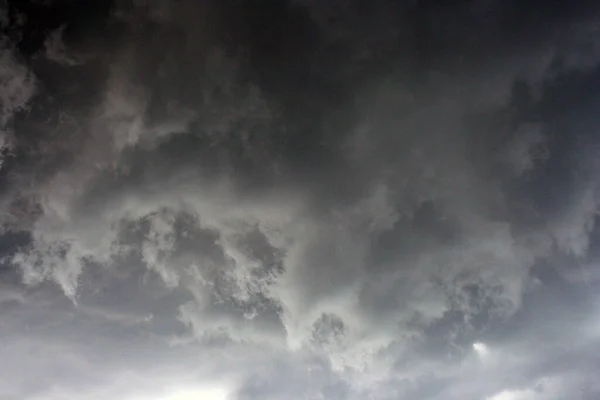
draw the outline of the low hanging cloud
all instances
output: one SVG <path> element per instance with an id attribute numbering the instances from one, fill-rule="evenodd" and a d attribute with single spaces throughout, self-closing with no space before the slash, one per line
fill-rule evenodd
<path id="1" fill-rule="evenodd" d="M 73 18 L 77 3 L 29 2 L 31 10 L 10 4 L 0 58 L 2 153 L 2 280 L 9 294 L 0 297 L 7 342 L 2 358 L 15 367 L 0 378 L 0 396 L 30 399 L 163 399 L 204 396 L 234 399 L 515 399 L 596 398 L 599 337 L 596 259 L 598 197 L 596 120 L 598 59 L 596 50 L 597 7 L 576 4 L 569 13 L 490 1 L 482 5 L 436 5 L 422 1 L 394 4 L 377 1 L 361 9 L 357 3 L 294 1 L 266 5 L 119 0 Z M 50 10 L 64 16 L 48 22 L 42 35 L 33 29 L 36 14 Z"/>

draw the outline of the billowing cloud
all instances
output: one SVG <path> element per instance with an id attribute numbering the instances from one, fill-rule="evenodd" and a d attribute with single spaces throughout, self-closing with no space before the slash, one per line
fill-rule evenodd
<path id="1" fill-rule="evenodd" d="M 2 231 L 2 360 L 7 360 L 0 379 L 0 397 L 26 399 L 295 399 L 593 399 L 599 394 L 598 376 L 597 215 L 598 211 L 596 113 L 598 7 L 574 4 L 569 12 L 493 1 L 453 6 L 421 1 L 394 4 L 376 1 L 369 4 L 302 1 L 252 3 L 139 1 L 119 0 L 83 12 L 78 2 L 10 2 L 0 62 L 3 141 L 0 200 Z"/>

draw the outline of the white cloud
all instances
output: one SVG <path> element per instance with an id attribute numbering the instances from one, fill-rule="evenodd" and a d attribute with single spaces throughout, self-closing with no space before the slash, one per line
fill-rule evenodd
<path id="1" fill-rule="evenodd" d="M 534 383 L 531 387 L 523 389 L 513 389 L 503 390 L 492 396 L 485 399 L 487 400 L 550 400 L 559 399 L 567 397 L 582 398 L 577 392 L 583 393 L 582 387 L 578 389 L 573 387 L 584 383 L 575 378 L 566 374 L 566 376 L 550 377 L 545 377 Z"/>
<path id="2" fill-rule="evenodd" d="M 228 396 L 227 390 L 222 388 L 206 388 L 202 389 L 195 389 L 176 391 L 172 394 L 167 395 L 167 396 L 156 400 L 192 400 L 196 399 L 217 400 L 226 400 Z"/>
<path id="3" fill-rule="evenodd" d="M 479 342 L 475 342 L 473 345 L 473 348 L 480 357 L 484 358 L 489 354 L 489 350 L 487 346 L 483 343 Z"/>

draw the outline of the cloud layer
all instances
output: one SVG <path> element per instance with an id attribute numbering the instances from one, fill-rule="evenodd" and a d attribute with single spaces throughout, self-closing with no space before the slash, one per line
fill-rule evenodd
<path id="1" fill-rule="evenodd" d="M 567 11 L 530 1 L 528 5 L 491 1 L 453 6 L 422 1 L 400 3 L 311 1 L 221 2 L 119 0 L 84 11 L 78 2 L 8 2 L 0 46 L 1 249 L 2 369 L 0 397 L 12 399 L 169 399 L 186 398 L 273 399 L 592 399 L 600 394 L 598 375 L 600 336 L 596 220 L 599 198 L 597 158 L 598 53 L 597 8 L 578 1 Z"/>

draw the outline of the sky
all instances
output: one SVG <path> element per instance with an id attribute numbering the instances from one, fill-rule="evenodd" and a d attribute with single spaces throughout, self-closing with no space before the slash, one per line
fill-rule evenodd
<path id="1" fill-rule="evenodd" d="M 1 0 L 0 13 L 0 400 L 591 400 L 600 398 L 600 227 L 596 224 L 600 202 L 600 6 L 592 1 L 442 0 L 97 0 Z"/>

